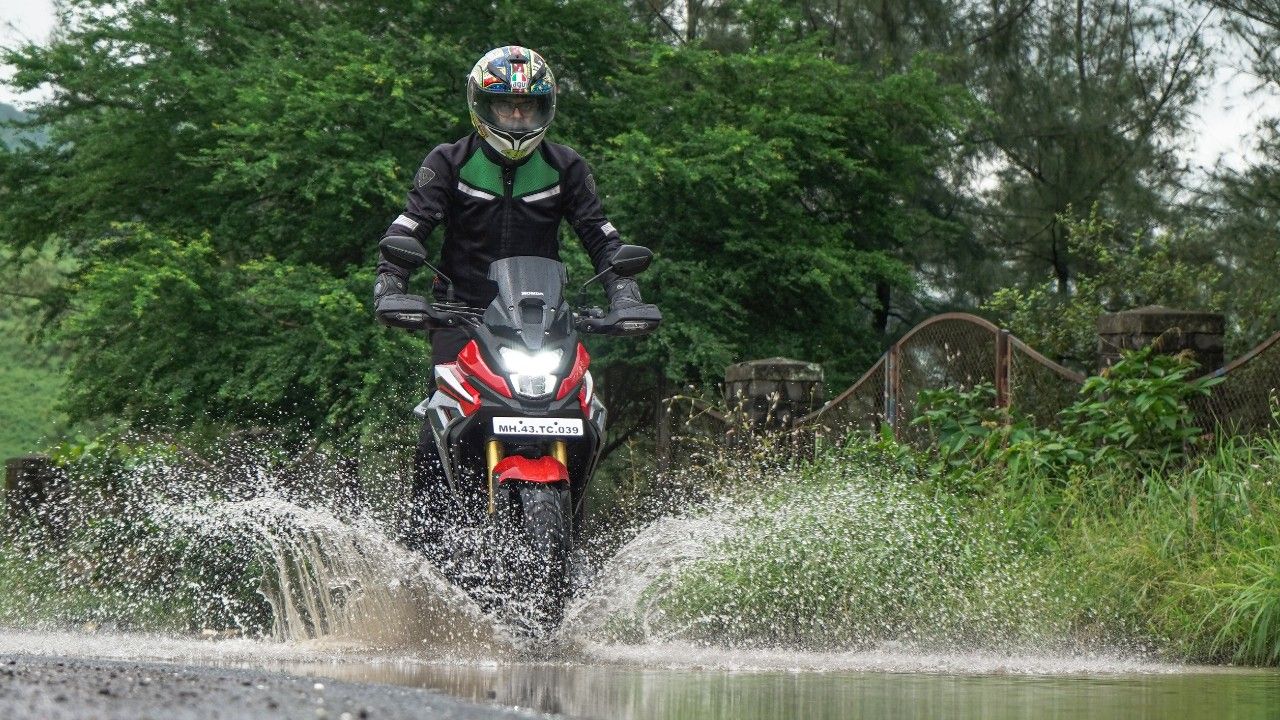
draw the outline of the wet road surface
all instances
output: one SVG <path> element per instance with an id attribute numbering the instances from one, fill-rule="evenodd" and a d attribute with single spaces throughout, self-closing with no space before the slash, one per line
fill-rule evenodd
<path id="1" fill-rule="evenodd" d="M 254 670 L 157 663 L 23 655 L 0 655 L 0 718 L 54 720 L 238 720 L 269 718 L 316 720 L 406 720 L 411 719 L 505 720 L 547 717 L 532 712 L 466 703 L 434 692 L 411 687 L 352 683 Z"/>

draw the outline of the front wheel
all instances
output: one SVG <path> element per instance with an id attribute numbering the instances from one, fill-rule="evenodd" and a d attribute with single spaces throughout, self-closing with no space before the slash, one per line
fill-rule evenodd
<path id="1" fill-rule="evenodd" d="M 570 491 L 565 483 L 546 484 L 536 483 L 524 483 L 518 488 L 523 534 L 517 565 L 521 568 L 521 581 L 530 604 L 529 619 L 544 631 L 555 628 L 561 620 L 568 593 L 568 565 L 572 534 L 573 515 L 570 505 Z"/>

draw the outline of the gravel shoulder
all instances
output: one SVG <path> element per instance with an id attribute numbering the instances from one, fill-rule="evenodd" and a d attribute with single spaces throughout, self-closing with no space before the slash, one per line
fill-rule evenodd
<path id="1" fill-rule="evenodd" d="M 251 670 L 171 664 L 45 656 L 0 654 L 0 718 L 19 720 L 226 720 L 287 718 L 301 720 L 376 720 L 423 719 L 494 720 L 546 718 L 537 713 L 465 703 L 428 690 L 376 684 L 359 684 Z"/>

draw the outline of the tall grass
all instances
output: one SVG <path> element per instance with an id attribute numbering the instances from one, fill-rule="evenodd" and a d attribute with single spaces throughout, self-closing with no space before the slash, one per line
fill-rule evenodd
<path id="1" fill-rule="evenodd" d="M 847 650 L 890 641 L 925 647 L 1141 650 L 1171 660 L 1280 664 L 1280 437 L 1225 438 L 1177 469 L 1137 473 L 1130 462 L 1074 467 L 1064 476 L 1044 477 L 1031 466 L 1020 474 L 1004 469 L 985 495 L 955 494 L 955 473 L 904 447 L 858 443 L 826 453 L 811 464 L 727 490 L 710 504 L 733 529 L 702 558 L 655 582 L 644 600 L 648 636 L 745 645 Z"/>
<path id="2" fill-rule="evenodd" d="M 1077 568 L 1090 596 L 1123 612 L 1153 645 L 1173 656 L 1190 660 L 1274 664 L 1280 662 L 1280 497 L 1280 438 L 1273 436 L 1222 439 L 1207 453 L 1176 472 L 1138 477 L 1106 468 L 1060 493 L 1071 499 L 1060 506 L 1045 530 L 1053 536 L 1056 551 Z"/>

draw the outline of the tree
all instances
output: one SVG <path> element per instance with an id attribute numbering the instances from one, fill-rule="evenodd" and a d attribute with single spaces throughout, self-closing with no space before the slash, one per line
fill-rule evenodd
<path id="1" fill-rule="evenodd" d="M 1228 303 L 1228 320 L 1233 333 L 1228 347 L 1242 353 L 1280 329 L 1280 289 L 1273 269 L 1280 265 L 1280 169 L 1280 116 L 1261 119 L 1255 141 L 1255 158 L 1250 166 L 1240 169 L 1222 166 L 1214 174 L 1213 183 L 1202 199 L 1214 238 L 1213 252 L 1223 275 L 1223 285 Z M 1258 91 L 1274 95 L 1280 91 L 1280 6 L 1260 0 L 1208 0 L 1208 4 L 1224 12 L 1226 29 L 1247 48 Z"/>
<path id="2" fill-rule="evenodd" d="M 990 147 L 987 201 L 979 232 L 988 233 L 1003 256 L 1024 277 L 1038 277 L 1044 268 L 1054 273 L 1059 293 L 1069 294 L 1075 274 L 1088 269 L 1085 259 L 1073 256 L 1068 245 L 1068 229 L 1058 220 L 1069 207 L 1088 208 L 1099 202 L 1121 225 L 1120 237 L 1175 221 L 1170 209 L 1183 172 L 1174 151 L 1206 66 L 1207 51 L 1201 34 L 1204 15 L 1175 5 L 1136 6 L 1115 0 L 1037 0 L 1006 24 L 997 26 L 972 44 L 975 90 L 990 110 L 977 130 Z"/>
<path id="3" fill-rule="evenodd" d="M 950 139 L 963 124 L 969 99 L 961 89 L 943 83 L 926 67 L 876 80 L 851 67 L 822 58 L 811 46 L 765 53 L 725 54 L 693 47 L 661 48 L 619 81 L 629 91 L 616 100 L 634 120 L 631 130 L 609 138 L 598 170 L 611 212 L 636 240 L 656 249 L 655 273 L 644 281 L 668 317 L 663 331 L 639 353 L 629 353 L 629 363 L 657 363 L 671 380 L 718 380 L 726 364 L 747 358 L 786 354 L 827 363 L 835 378 L 847 378 L 880 352 L 876 284 L 910 289 L 911 275 L 896 253 L 921 227 L 937 222 L 910 199 L 946 159 Z M 799 82 L 800 77 L 822 78 L 822 82 Z"/>

